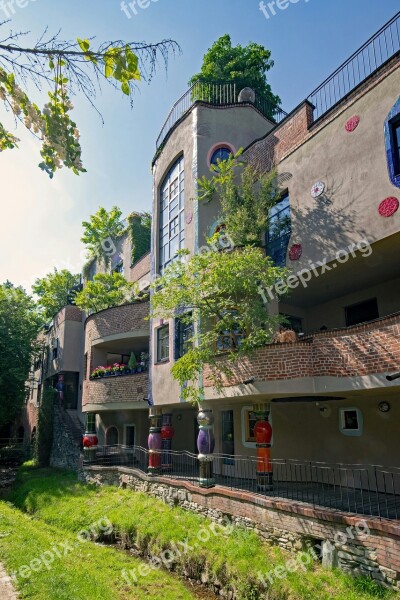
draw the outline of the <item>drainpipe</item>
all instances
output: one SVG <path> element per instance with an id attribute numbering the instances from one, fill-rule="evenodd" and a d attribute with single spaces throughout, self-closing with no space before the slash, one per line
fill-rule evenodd
<path id="1" fill-rule="evenodd" d="M 392 381 L 400 378 L 400 372 L 399 372 L 388 375 L 387 374 L 386 378 L 388 381 Z"/>

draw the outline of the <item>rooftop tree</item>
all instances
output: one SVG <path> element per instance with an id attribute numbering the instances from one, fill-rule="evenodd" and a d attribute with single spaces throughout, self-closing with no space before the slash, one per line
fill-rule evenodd
<path id="1" fill-rule="evenodd" d="M 82 223 L 84 231 L 83 235 L 81 239 L 88 251 L 90 260 L 96 259 L 108 269 L 111 261 L 111 257 L 116 251 L 115 245 L 124 232 L 125 228 L 121 220 L 122 212 L 116 205 L 109 211 L 102 207 L 93 215 L 90 216 L 90 220 Z"/>
<path id="2" fill-rule="evenodd" d="M 74 295 L 74 290 L 80 283 L 80 274 L 72 274 L 68 269 L 63 269 L 59 271 L 55 268 L 53 272 L 48 273 L 45 277 L 36 279 L 32 287 L 32 291 L 38 296 L 38 306 L 42 309 L 44 318 L 48 320 L 52 319 L 56 313 L 66 305 L 70 303 Z"/>
<path id="3" fill-rule="evenodd" d="M 126 281 L 122 274 L 115 272 L 111 274 L 98 274 L 94 276 L 93 281 L 87 282 L 83 290 L 77 294 L 75 301 L 76 305 L 83 310 L 93 313 L 137 300 L 140 296 L 138 284 Z"/>
<path id="4" fill-rule="evenodd" d="M 263 96 L 274 106 L 279 105 L 281 101 L 279 97 L 273 93 L 270 85 L 267 80 L 267 73 L 273 67 L 274 62 L 271 58 L 271 51 L 259 44 L 251 42 L 246 46 L 239 45 L 233 47 L 230 35 L 225 33 L 208 50 L 204 56 L 201 70 L 190 79 L 189 85 L 193 85 L 198 79 L 208 82 L 226 82 L 238 80 L 243 86 L 250 87 Z"/>

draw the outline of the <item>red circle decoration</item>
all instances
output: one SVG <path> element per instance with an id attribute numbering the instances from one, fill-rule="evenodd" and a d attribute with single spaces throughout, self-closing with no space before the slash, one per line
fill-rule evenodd
<path id="1" fill-rule="evenodd" d="M 161 435 L 162 439 L 166 440 L 170 440 L 173 439 L 174 435 L 174 430 L 172 426 L 170 425 L 166 425 L 161 428 Z"/>
<path id="2" fill-rule="evenodd" d="M 358 126 L 360 122 L 360 117 L 357 115 L 355 115 L 349 119 L 346 123 L 345 127 L 346 131 L 350 133 L 354 131 Z"/>
<path id="3" fill-rule="evenodd" d="M 97 436 L 93 435 L 85 435 L 83 439 L 83 446 L 86 448 L 94 447 L 98 445 L 98 440 Z"/>
<path id="4" fill-rule="evenodd" d="M 302 246 L 299 244 L 294 244 L 291 248 L 289 252 L 289 256 L 290 260 L 294 261 L 299 260 L 302 254 Z"/>
<path id="5" fill-rule="evenodd" d="M 388 197 L 380 203 L 378 210 L 379 214 L 384 217 L 389 217 L 391 216 L 398 210 L 399 206 L 399 200 L 395 197 Z"/>

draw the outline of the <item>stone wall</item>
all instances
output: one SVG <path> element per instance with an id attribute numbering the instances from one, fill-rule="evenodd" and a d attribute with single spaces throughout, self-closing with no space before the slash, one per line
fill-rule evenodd
<path id="1" fill-rule="evenodd" d="M 159 477 L 150 477 L 134 469 L 119 467 L 93 467 L 86 467 L 79 472 L 80 481 L 101 485 L 113 485 L 134 490 L 158 498 L 172 507 L 176 506 L 205 516 L 216 522 L 222 522 L 227 515 L 235 525 L 244 527 L 255 532 L 266 541 L 290 551 L 297 551 L 308 546 L 317 547 L 326 566 L 338 566 L 354 575 L 369 576 L 383 584 L 400 590 L 400 527 L 398 522 L 358 516 L 282 499 L 258 497 L 248 493 L 229 490 L 225 488 L 201 489 L 188 482 L 169 480 Z"/>
<path id="2" fill-rule="evenodd" d="M 60 410 L 56 406 L 54 412 L 53 435 L 53 442 L 50 460 L 50 466 L 53 467 L 77 471 L 80 464 L 80 447 L 67 427 L 61 417 Z"/>

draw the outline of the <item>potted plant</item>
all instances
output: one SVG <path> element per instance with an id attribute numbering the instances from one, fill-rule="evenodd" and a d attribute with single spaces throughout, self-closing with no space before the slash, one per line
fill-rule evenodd
<path id="1" fill-rule="evenodd" d="M 97 367 L 97 377 L 101 378 L 104 377 L 106 369 L 102 366 L 98 366 L 100 367 Z"/>
<path id="2" fill-rule="evenodd" d="M 143 370 L 147 370 L 148 366 L 149 358 L 149 354 L 146 352 L 141 352 L 141 353 L 140 357 Z"/>
<path id="3" fill-rule="evenodd" d="M 112 367 L 108 366 L 105 370 L 105 377 L 110 377 L 112 374 Z"/>
<path id="4" fill-rule="evenodd" d="M 112 366 L 113 375 L 115 376 L 119 376 L 121 374 L 120 367 L 119 363 L 114 363 L 113 368 Z"/>
<path id="5" fill-rule="evenodd" d="M 129 368 L 131 373 L 136 373 L 137 367 L 137 360 L 135 355 L 132 351 L 128 364 Z"/>

